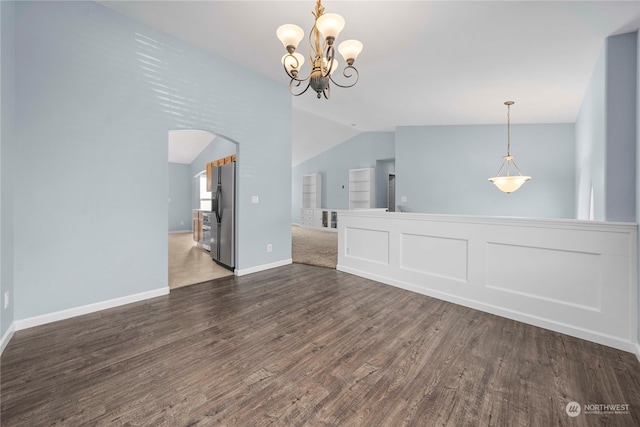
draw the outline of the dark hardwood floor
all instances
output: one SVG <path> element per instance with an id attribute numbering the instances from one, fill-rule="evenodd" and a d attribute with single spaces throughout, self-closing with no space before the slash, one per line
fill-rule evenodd
<path id="1" fill-rule="evenodd" d="M 241 277 L 229 277 L 172 291 L 170 295 L 17 332 L 1 357 L 1 426 L 93 425 L 182 426 L 190 425 L 281 426 L 602 426 L 640 426 L 640 362 L 628 353 L 391 287 L 330 269 L 297 264 Z M 572 401 L 584 404 L 629 404 L 627 414 L 584 414 L 569 418 L 564 408 Z"/>

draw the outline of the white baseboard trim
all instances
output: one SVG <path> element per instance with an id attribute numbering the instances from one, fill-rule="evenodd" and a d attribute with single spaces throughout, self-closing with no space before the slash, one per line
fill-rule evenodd
<path id="1" fill-rule="evenodd" d="M 235 276 L 242 276 L 270 269 L 292 264 L 292 259 L 285 259 L 287 260 L 278 261 L 273 263 L 261 265 L 244 269 L 235 269 Z"/>
<path id="2" fill-rule="evenodd" d="M 409 283 L 350 267 L 338 264 L 337 270 L 417 293 L 492 314 L 521 322 L 527 324 L 561 333 L 625 351 L 635 354 L 640 361 L 640 347 L 637 343 L 594 331 L 581 328 L 576 326 L 558 322 L 551 320 L 529 315 L 525 313 L 483 303 L 466 298 L 418 287 Z"/>
<path id="3" fill-rule="evenodd" d="M 15 322 L 12 322 L 8 329 L 7 330 L 3 335 L 0 342 L 0 355 L 1 355 L 6 347 L 13 336 L 15 331 Z"/>
<path id="4" fill-rule="evenodd" d="M 181 230 L 169 231 L 169 234 L 174 234 L 187 233 L 191 233 L 194 231 L 190 229 L 186 230 Z"/>
<path id="5" fill-rule="evenodd" d="M 168 287 L 117 298 L 87 305 L 59 311 L 29 318 L 14 321 L 16 331 L 21 330 L 65 319 L 90 313 L 120 306 L 131 303 L 161 296 L 169 294 L 169 287 Z"/>

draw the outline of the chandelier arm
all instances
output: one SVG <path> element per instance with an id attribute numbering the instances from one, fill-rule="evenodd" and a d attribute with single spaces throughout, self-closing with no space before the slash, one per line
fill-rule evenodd
<path id="1" fill-rule="evenodd" d="M 298 80 L 297 78 L 297 74 L 295 75 L 289 72 L 288 68 L 287 70 L 286 60 L 284 60 L 283 63 L 283 67 L 287 75 L 292 79 Z M 287 58 L 292 57 L 295 62 L 295 67 L 292 68 L 294 69 L 298 69 L 300 65 L 299 61 L 298 60 L 293 54 L 289 53 L 284 57 Z"/>
<path id="2" fill-rule="evenodd" d="M 319 44 L 318 39 L 318 35 L 319 31 L 317 30 L 315 22 L 314 21 L 314 25 L 308 36 L 308 40 L 310 48 L 309 51 L 309 56 L 310 60 L 313 60 L 313 57 L 318 55 L 318 46 Z M 314 36 L 316 41 L 312 41 L 312 36 Z M 315 50 L 314 48 L 315 45 Z"/>
<path id="3" fill-rule="evenodd" d="M 337 86 L 341 88 L 348 88 L 352 87 L 359 82 L 359 74 L 358 70 L 354 67 L 349 65 L 345 67 L 342 73 L 343 76 L 348 79 L 354 76 L 354 73 L 355 73 L 356 80 L 351 84 L 347 85 L 342 85 L 338 83 L 330 76 L 330 80 Z M 347 70 L 351 70 L 355 72 L 353 73 L 347 74 Z"/>
<path id="4" fill-rule="evenodd" d="M 333 67 L 335 55 L 335 49 L 333 45 L 328 45 L 325 41 L 326 50 L 326 54 L 324 58 L 326 59 L 327 64 L 326 68 L 326 72 L 323 73 L 323 77 L 327 77 L 331 78 L 331 71 Z M 324 51 L 324 46 L 323 49 Z"/>
<path id="5" fill-rule="evenodd" d="M 289 86 L 290 93 L 294 96 L 299 96 L 303 94 L 309 89 L 311 83 L 307 83 L 306 87 L 301 92 L 297 93 L 294 91 L 294 87 L 299 87 L 302 81 L 302 80 L 295 79 L 291 79 Z M 298 84 L 293 85 L 294 80 Z"/>
<path id="6" fill-rule="evenodd" d="M 297 77 L 292 77 L 291 80 L 298 82 L 296 85 L 297 86 L 299 86 L 301 82 L 302 83 L 309 80 L 310 78 L 310 76 L 307 76 L 307 77 L 303 79 L 299 78 L 296 76 Z"/>

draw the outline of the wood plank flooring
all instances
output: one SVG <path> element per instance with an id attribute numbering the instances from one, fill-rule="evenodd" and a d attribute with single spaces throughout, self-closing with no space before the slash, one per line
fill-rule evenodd
<path id="1" fill-rule="evenodd" d="M 242 277 L 228 277 L 171 291 L 170 295 L 17 332 L 1 357 L 1 426 L 93 425 L 182 426 L 232 425 L 236 426 L 640 426 L 640 363 L 632 354 L 462 307 L 326 268 L 295 264 Z M 564 410 L 569 401 L 585 404 L 630 404 L 627 414 L 584 414 L 570 418 Z"/>

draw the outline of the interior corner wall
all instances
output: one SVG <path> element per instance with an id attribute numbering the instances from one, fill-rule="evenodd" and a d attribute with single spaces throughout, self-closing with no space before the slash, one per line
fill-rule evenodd
<path id="1" fill-rule="evenodd" d="M 44 1 L 15 3 L 15 183 L 13 189 L 15 213 L 13 230 L 16 236 L 14 254 L 15 321 L 133 295 L 168 288 L 167 218 L 168 158 L 167 137 L 169 129 L 204 129 L 238 143 L 238 269 L 252 269 L 284 262 L 291 259 L 291 96 L 284 85 L 123 16 L 95 2 Z M 260 204 L 251 204 L 251 195 L 260 195 Z M 37 268 L 33 268 L 34 245 L 37 245 Z M 273 252 L 266 252 L 266 243 L 273 244 Z"/>
<path id="2" fill-rule="evenodd" d="M 636 163 L 636 113 L 637 91 L 636 87 L 637 73 L 637 32 L 633 32 L 606 38 L 606 67 L 605 90 L 606 126 L 605 130 L 606 140 L 606 161 L 605 165 L 606 175 L 605 183 L 606 187 L 605 195 L 606 199 L 606 221 L 636 222 Z"/>
<path id="3" fill-rule="evenodd" d="M 394 158 L 395 143 L 394 132 L 363 132 L 332 148 L 292 168 L 292 223 L 298 223 L 300 218 L 300 210 L 302 206 L 302 176 L 306 174 L 320 173 L 322 177 L 322 207 L 337 209 L 348 209 L 349 205 L 348 195 L 349 175 L 349 169 L 376 167 L 377 160 Z"/>
<path id="4" fill-rule="evenodd" d="M 170 163 L 168 165 L 168 232 L 192 231 L 192 193 L 194 185 L 194 178 L 191 172 L 190 164 Z"/>
<path id="5" fill-rule="evenodd" d="M 594 220 L 605 221 L 605 148 L 606 144 L 605 133 L 605 63 L 606 51 L 603 47 L 597 60 L 588 86 L 575 124 L 576 146 L 576 209 L 577 219 L 590 220 L 590 202 L 591 190 L 593 187 L 593 194 Z"/>
<path id="6" fill-rule="evenodd" d="M 0 305 L 0 337 L 4 337 L 14 320 L 14 310 L 15 304 L 13 256 L 14 250 L 13 244 L 14 238 L 13 226 L 14 222 L 14 204 L 13 181 L 15 154 L 14 115 L 14 96 L 15 74 L 14 64 L 15 60 L 14 52 L 14 1 L 0 1 L 0 8 L 0 297 L 0 301 L 4 301 L 4 295 L 8 292 L 10 305 L 5 309 L 4 304 Z"/>
<path id="7" fill-rule="evenodd" d="M 573 124 L 511 124 L 512 153 L 523 174 L 533 178 L 517 191 L 510 194 L 501 193 L 488 179 L 497 173 L 506 150 L 506 123 L 503 125 L 423 126 L 398 127 L 396 131 L 396 199 L 403 211 L 430 213 L 528 217 L 545 218 L 574 218 L 574 172 L 575 140 Z M 517 116 L 517 110 L 512 110 L 512 117 Z"/>
<path id="8" fill-rule="evenodd" d="M 640 31 L 636 31 L 636 36 L 636 167 L 636 172 L 640 166 L 640 147 L 637 146 L 640 145 Z M 636 173 L 636 223 L 640 223 L 640 174 Z M 640 274 L 638 274 L 638 310 L 635 312 L 639 313 L 638 322 L 638 341 L 640 344 Z M 638 245 L 638 252 L 640 255 L 640 239 Z"/>

